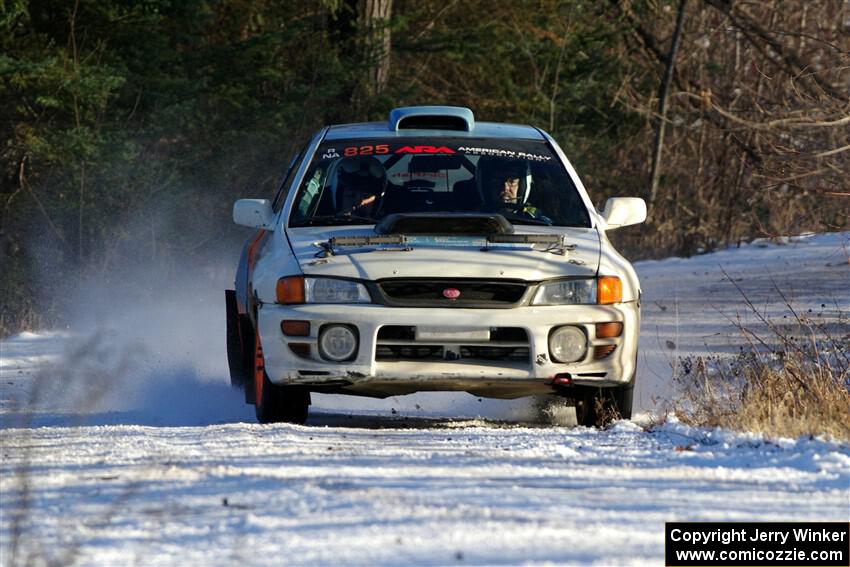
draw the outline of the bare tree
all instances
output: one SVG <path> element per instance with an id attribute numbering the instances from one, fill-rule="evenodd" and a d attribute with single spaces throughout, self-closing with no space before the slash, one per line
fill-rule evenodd
<path id="1" fill-rule="evenodd" d="M 650 161 L 650 198 L 654 205 L 653 224 L 643 236 L 656 244 L 656 250 L 687 252 L 753 236 L 816 230 L 834 230 L 846 227 L 850 213 L 850 194 L 845 183 L 850 171 L 850 48 L 846 33 L 850 2 L 788 0 L 752 3 L 706 0 L 691 3 L 680 29 L 681 13 L 640 9 L 641 4 L 612 1 L 612 8 L 632 29 L 627 41 L 638 50 L 626 50 L 633 72 L 618 94 L 621 103 L 645 116 L 647 127 L 641 140 L 646 162 Z M 680 40 L 678 59 L 672 46 Z M 650 128 L 655 144 L 648 145 Z"/>
<path id="2" fill-rule="evenodd" d="M 672 81 L 676 58 L 679 50 L 684 20 L 685 11 L 687 0 L 680 0 L 678 8 L 676 24 L 672 39 L 664 75 L 659 93 L 658 127 L 656 133 L 651 169 L 649 199 L 651 204 L 655 202 L 660 174 L 660 165 L 662 156 L 667 116 L 667 107 L 670 88 Z"/>
<path id="3" fill-rule="evenodd" d="M 370 90 L 375 94 L 381 94 L 387 85 L 390 69 L 391 41 L 391 32 L 389 24 L 392 12 L 393 0 L 360 0 L 358 4 L 358 16 L 359 28 L 364 48 L 364 53 L 370 63 Z"/>

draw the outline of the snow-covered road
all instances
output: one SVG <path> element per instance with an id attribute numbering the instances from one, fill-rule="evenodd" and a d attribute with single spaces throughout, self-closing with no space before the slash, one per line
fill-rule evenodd
<path id="1" fill-rule="evenodd" d="M 799 520 L 846 519 L 850 462 L 849 449 L 816 441 L 789 442 L 777 445 L 746 437 L 695 430 L 671 423 L 648 434 L 634 423 L 621 422 L 609 431 L 557 428 L 499 427 L 482 422 L 418 422 L 411 429 L 392 419 L 355 421 L 345 427 L 323 427 L 322 418 L 308 427 L 237 424 L 172 428 L 125 426 L 38 429 L 29 434 L 6 432 L 3 453 L 4 531 L 20 512 L 26 527 L 23 543 L 44 553 L 79 552 L 84 564 L 120 565 L 443 564 L 598 563 L 608 565 L 663 562 L 663 522 L 677 520 Z M 27 508 L 15 486 L 14 468 L 26 458 L 31 461 L 32 500 Z"/>
<path id="2" fill-rule="evenodd" d="M 319 395 L 307 426 L 253 424 L 250 409 L 226 386 L 218 299 L 190 322 L 165 326 L 157 309 L 124 314 L 134 325 L 85 337 L 61 333 L 20 335 L 1 342 L 0 420 L 3 458 L 0 467 L 0 565 L 14 565 L 38 557 L 88 565 L 473 564 L 662 564 L 664 521 L 850 520 L 850 444 L 810 439 L 768 441 L 759 436 L 693 428 L 671 421 L 648 430 L 637 423 L 620 422 L 608 430 L 546 426 L 529 422 L 534 413 L 528 401 L 489 401 L 462 394 L 421 394 L 383 401 Z M 760 327 L 730 277 L 762 312 L 780 318 L 787 313 L 778 290 L 798 309 L 829 321 L 850 310 L 849 233 L 800 238 L 783 245 L 754 245 L 697 257 L 638 263 L 644 295 L 638 402 L 644 410 L 663 408 L 672 395 L 672 368 L 680 355 L 735 350 L 741 342 L 733 322 Z"/>

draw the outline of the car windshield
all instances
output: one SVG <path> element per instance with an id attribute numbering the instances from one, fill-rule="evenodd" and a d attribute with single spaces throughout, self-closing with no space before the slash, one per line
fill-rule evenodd
<path id="1" fill-rule="evenodd" d="M 393 213 L 412 213 L 475 212 L 500 214 L 513 224 L 590 227 L 590 218 L 576 188 L 561 162 L 544 141 L 452 138 L 395 139 L 336 141 L 320 145 L 297 193 L 290 218 L 291 227 L 373 224 Z"/>

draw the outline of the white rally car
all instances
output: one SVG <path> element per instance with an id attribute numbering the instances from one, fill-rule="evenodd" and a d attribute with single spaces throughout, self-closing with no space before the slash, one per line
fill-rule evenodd
<path id="1" fill-rule="evenodd" d="M 633 267 L 610 244 L 605 231 L 646 220 L 646 203 L 638 198 L 609 198 L 602 214 L 595 210 L 577 174 L 553 138 L 532 126 L 477 122 L 467 108 L 431 106 L 394 109 L 386 122 L 339 125 L 322 128 L 293 160 L 274 200 L 242 199 L 233 205 L 234 222 L 256 229 L 242 253 L 233 290 L 226 291 L 228 352 L 232 384 L 243 388 L 260 422 L 304 422 L 312 391 L 382 397 L 434 390 L 466 391 L 479 396 L 506 398 L 545 394 L 561 395 L 574 402 L 579 423 L 591 426 L 613 415 L 631 417 L 640 318 L 640 287 Z"/>

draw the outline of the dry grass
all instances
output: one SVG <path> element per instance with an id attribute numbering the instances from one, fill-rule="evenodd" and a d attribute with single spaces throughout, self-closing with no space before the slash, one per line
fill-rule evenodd
<path id="1" fill-rule="evenodd" d="M 738 355 L 731 358 L 715 357 L 684 360 L 677 381 L 682 394 L 675 412 L 679 418 L 689 424 L 705 426 L 719 426 L 744 431 L 758 432 L 773 436 L 796 437 L 807 435 L 826 435 L 837 439 L 850 440 L 850 319 L 836 304 L 823 313 L 801 315 L 786 299 L 786 305 L 791 323 L 780 324 L 760 314 L 741 290 L 747 303 L 759 319 L 759 333 L 735 320 L 745 344 Z"/>
<path id="2" fill-rule="evenodd" d="M 759 432 L 774 436 L 797 437 L 804 435 L 826 435 L 850 441 L 850 392 L 840 372 L 826 365 L 815 366 L 796 353 L 790 353 L 777 365 L 762 363 L 752 357 L 741 355 L 731 369 L 720 373 L 710 371 L 707 363 L 698 364 L 698 371 L 687 378 L 685 401 L 676 411 L 677 416 L 686 423 L 704 426 L 719 426 L 744 431 Z"/>
<path id="3" fill-rule="evenodd" d="M 796 354 L 784 360 L 780 371 L 764 366 L 745 369 L 745 375 L 749 387 L 742 399 L 740 411 L 732 420 L 741 429 L 758 430 L 785 436 L 796 437 L 801 435 L 824 434 L 843 439 L 850 439 L 850 392 L 831 366 L 813 367 Z"/>

